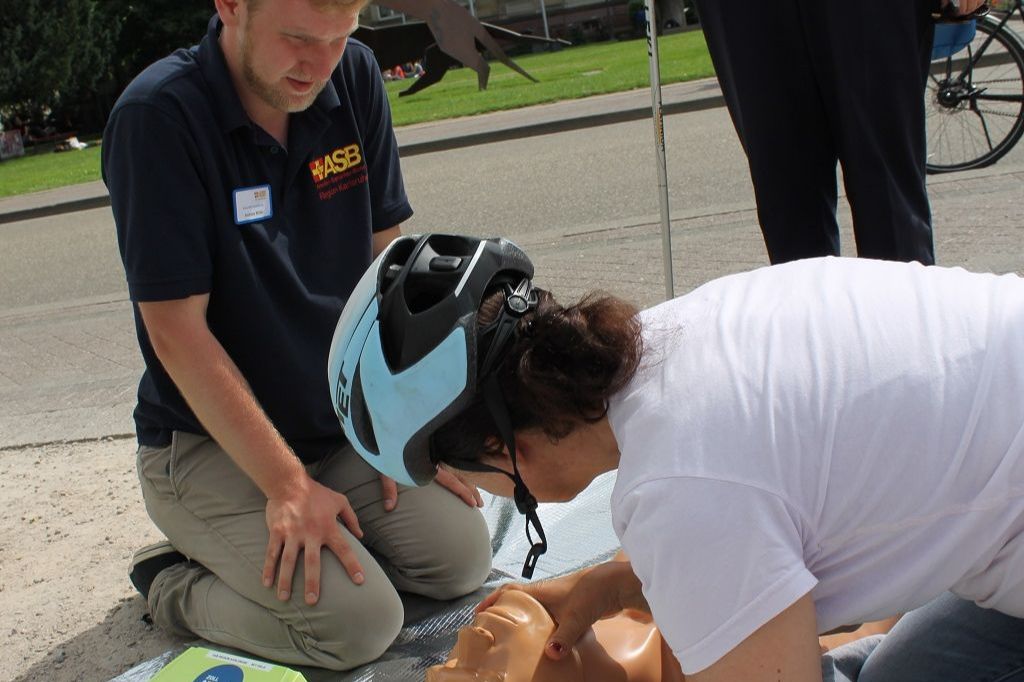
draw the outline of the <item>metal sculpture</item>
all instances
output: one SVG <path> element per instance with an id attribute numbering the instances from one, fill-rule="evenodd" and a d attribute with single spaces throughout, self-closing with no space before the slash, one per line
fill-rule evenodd
<path id="1" fill-rule="evenodd" d="M 569 45 L 568 41 L 525 35 L 497 26 L 480 22 L 463 7 L 452 0 L 375 0 L 378 5 L 420 20 L 425 23 L 412 23 L 380 28 L 362 27 L 353 35 L 373 49 L 382 68 L 389 68 L 397 64 L 421 60 L 425 73 L 399 96 L 411 95 L 441 80 L 448 69 L 461 63 L 477 71 L 479 89 L 486 89 L 490 68 L 482 53 L 485 49 L 505 65 L 532 81 L 537 81 L 509 57 L 498 43 L 498 39 L 509 41 Z"/>

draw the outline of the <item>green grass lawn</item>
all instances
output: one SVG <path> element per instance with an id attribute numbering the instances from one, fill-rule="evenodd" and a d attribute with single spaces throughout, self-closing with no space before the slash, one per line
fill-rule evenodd
<path id="1" fill-rule="evenodd" d="M 468 68 L 452 69 L 440 83 L 410 97 L 399 97 L 398 93 L 410 85 L 411 80 L 386 83 L 395 126 L 472 115 L 649 86 L 649 66 L 645 39 L 593 44 L 516 57 L 515 61 L 540 82 L 533 83 L 499 62 L 492 62 L 488 90 L 478 91 L 476 73 Z M 94 140 L 86 139 L 91 145 L 87 150 L 56 154 L 45 148 L 22 158 L 0 162 L 0 198 L 100 179 L 99 149 Z M 697 30 L 660 37 L 659 48 L 662 83 L 666 84 L 711 76 L 713 70 L 702 33 Z"/>
<path id="2" fill-rule="evenodd" d="M 11 196 L 100 179 L 100 149 L 95 140 L 85 139 L 91 146 L 84 150 L 54 153 L 52 143 L 38 150 L 28 149 L 28 156 L 0 161 L 0 197 Z"/>
<path id="3" fill-rule="evenodd" d="M 488 89 L 478 90 L 476 73 L 467 67 L 449 71 L 441 82 L 409 97 L 398 97 L 398 92 L 407 88 L 411 81 L 395 81 L 386 83 L 396 126 L 484 113 L 556 101 L 616 92 L 650 86 L 646 39 L 591 44 L 558 51 L 519 56 L 514 60 L 540 82 L 533 83 L 499 62 L 492 62 Z M 662 84 L 666 84 L 712 76 L 714 73 L 702 31 L 688 31 L 659 38 L 659 55 Z"/>

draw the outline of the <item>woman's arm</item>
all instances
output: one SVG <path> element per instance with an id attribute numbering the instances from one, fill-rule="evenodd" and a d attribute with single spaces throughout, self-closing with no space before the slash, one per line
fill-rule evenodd
<path id="1" fill-rule="evenodd" d="M 687 675 L 688 682 L 761 682 L 821 682 L 820 651 L 817 638 L 815 609 L 810 594 L 806 594 L 748 637 L 725 656 L 710 667 L 695 674 Z"/>

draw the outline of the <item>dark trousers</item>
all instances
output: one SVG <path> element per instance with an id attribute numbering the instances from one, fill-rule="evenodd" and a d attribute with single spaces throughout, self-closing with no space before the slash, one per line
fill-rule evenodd
<path id="1" fill-rule="evenodd" d="M 847 194 L 852 210 L 858 256 L 934 264 L 931 218 L 925 183 L 926 148 L 923 95 L 932 43 L 931 0 L 902 0 L 882 4 L 831 0 L 781 0 L 773 3 L 753 0 L 699 0 L 700 16 L 717 74 L 737 131 L 749 161 L 763 235 L 772 263 L 839 253 L 836 164 L 841 162 Z"/>

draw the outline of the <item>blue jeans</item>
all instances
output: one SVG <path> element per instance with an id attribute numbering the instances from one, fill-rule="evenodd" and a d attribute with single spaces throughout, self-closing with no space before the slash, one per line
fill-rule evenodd
<path id="1" fill-rule="evenodd" d="M 1024 619 L 1015 618 L 990 609 L 985 609 L 947 593 L 927 605 L 905 615 L 888 634 L 865 638 L 836 649 L 822 656 L 823 682 L 1024 682 Z"/>

